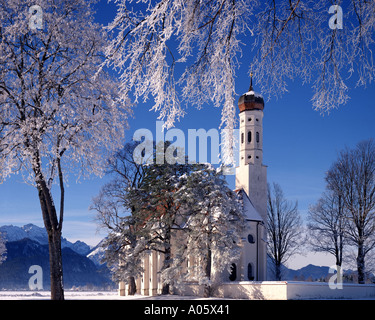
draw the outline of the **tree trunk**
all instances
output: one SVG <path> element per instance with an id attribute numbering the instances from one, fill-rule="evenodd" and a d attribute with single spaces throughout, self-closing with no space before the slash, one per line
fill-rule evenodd
<path id="1" fill-rule="evenodd" d="M 361 243 L 362 244 L 358 244 L 358 255 L 356 260 L 357 264 L 358 279 L 358 283 L 360 284 L 364 284 L 365 282 L 365 254 L 363 244 Z"/>
<path id="2" fill-rule="evenodd" d="M 211 271 L 212 257 L 211 242 L 211 238 L 209 235 L 208 240 L 208 246 L 207 259 L 205 269 L 205 274 L 208 280 L 210 281 L 211 279 Z M 206 298 L 211 297 L 212 293 L 212 290 L 211 285 L 207 284 L 206 284 L 204 288 L 204 297 Z"/>
<path id="3" fill-rule="evenodd" d="M 204 290 L 204 298 L 208 298 L 211 297 L 212 293 L 212 290 L 211 285 L 205 285 Z"/>
<path id="4" fill-rule="evenodd" d="M 49 255 L 50 269 L 51 291 L 51 300 L 64 300 L 63 277 L 62 259 L 61 246 L 61 233 L 59 230 L 55 231 L 56 230 L 52 230 L 48 232 L 49 246 Z"/>
<path id="5" fill-rule="evenodd" d="M 166 232 L 165 239 L 165 250 L 163 268 L 161 269 L 165 270 L 170 267 L 171 251 L 171 247 L 170 243 L 171 239 L 171 231 L 169 228 Z M 162 295 L 165 295 L 170 293 L 170 283 L 164 283 L 162 289 Z"/>
<path id="6" fill-rule="evenodd" d="M 276 281 L 281 281 L 281 263 L 279 261 L 275 261 L 275 277 Z"/>
<path id="7" fill-rule="evenodd" d="M 136 284 L 134 276 L 130 276 L 128 282 L 128 295 L 135 295 L 136 291 Z"/>
<path id="8" fill-rule="evenodd" d="M 170 244 L 169 246 L 168 243 L 165 249 L 165 253 L 164 260 L 163 270 L 164 270 L 170 267 L 170 263 L 169 263 L 171 256 Z M 170 293 L 170 284 L 168 283 L 164 283 L 163 285 L 161 294 L 164 295 L 166 295 Z"/>
<path id="9" fill-rule="evenodd" d="M 51 286 L 51 300 L 64 300 L 63 277 L 62 261 L 61 242 L 62 213 L 60 215 L 60 222 L 58 222 L 56 210 L 51 193 L 43 179 L 39 179 L 37 182 L 39 198 L 45 227 L 48 235 L 49 249 L 50 274 Z"/>

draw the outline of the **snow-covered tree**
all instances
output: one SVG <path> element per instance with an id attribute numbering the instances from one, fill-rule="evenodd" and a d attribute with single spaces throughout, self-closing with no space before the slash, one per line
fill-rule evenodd
<path id="1" fill-rule="evenodd" d="M 176 269 L 180 266 L 182 261 L 188 261 L 192 259 L 194 263 L 190 262 L 183 280 L 195 280 L 204 285 L 204 293 L 205 297 L 211 296 L 214 287 L 220 280 L 220 276 L 225 269 L 229 270 L 231 264 L 239 259 L 241 236 L 244 224 L 244 217 L 235 193 L 227 187 L 227 183 L 220 169 L 216 169 L 207 163 L 187 176 L 182 176 L 180 180 L 180 186 L 175 194 L 175 201 L 182 205 L 185 215 L 184 232 L 182 236 L 183 245 L 178 252 L 180 256 L 174 262 Z"/>
<path id="2" fill-rule="evenodd" d="M 365 86 L 373 81 L 375 73 L 373 57 L 375 21 L 375 2 L 365 0 L 338 1 L 318 0 L 271 0 L 267 1 L 249 0 L 215 0 L 211 1 L 191 0 L 118 0 L 117 5 L 117 14 L 113 22 L 108 26 L 110 30 L 116 30 L 117 34 L 106 51 L 108 63 L 122 71 L 122 92 L 125 96 L 132 90 L 136 99 L 152 97 L 156 100 L 152 110 L 158 111 L 168 128 L 185 114 L 184 102 L 199 106 L 211 101 L 217 106 L 222 106 L 221 128 L 225 129 L 224 136 L 222 158 L 224 164 L 231 163 L 233 159 L 233 129 L 235 125 L 235 97 L 234 80 L 245 50 L 249 60 L 244 62 L 247 69 L 255 74 L 254 78 L 266 97 L 280 96 L 287 91 L 288 81 L 298 79 L 313 86 L 313 107 L 320 112 L 328 112 L 348 101 L 349 80 L 355 79 L 357 85 Z"/>
<path id="3" fill-rule="evenodd" d="M 93 22 L 92 0 L 67 1 L 63 0 L 41 0 L 36 2 L 29 0 L 0 0 L 0 155 L 1 179 L 5 179 L 14 173 L 22 172 L 26 181 L 33 184 L 38 192 L 44 224 L 48 234 L 51 272 L 51 299 L 63 299 L 63 278 L 61 254 L 61 236 L 64 216 L 65 182 L 69 173 L 78 177 L 86 177 L 91 174 L 102 175 L 106 161 L 115 149 L 121 146 L 128 113 L 124 95 L 121 100 L 118 95 L 118 85 L 103 68 L 98 72 L 98 67 L 103 61 L 103 49 L 107 44 L 107 37 L 101 26 Z M 55 181 L 58 186 L 59 202 L 54 201 L 52 188 Z"/>
<path id="4" fill-rule="evenodd" d="M 173 261 L 172 252 L 172 240 L 175 230 L 181 229 L 181 222 L 179 218 L 181 213 L 181 206 L 176 199 L 175 195 L 177 191 L 179 179 L 184 174 L 188 175 L 194 166 L 190 164 L 179 164 L 158 164 L 148 166 L 145 177 L 138 189 L 131 190 L 129 195 L 132 204 L 135 209 L 135 215 L 138 223 L 136 229 L 142 236 L 145 245 L 145 249 L 155 251 L 163 254 L 163 263 L 161 267 L 161 278 L 163 283 L 162 294 L 168 294 L 170 291 L 170 285 L 175 280 L 167 275 L 170 270 Z"/>

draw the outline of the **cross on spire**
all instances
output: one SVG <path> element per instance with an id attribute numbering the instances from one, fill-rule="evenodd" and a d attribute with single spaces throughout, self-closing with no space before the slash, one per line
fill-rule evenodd
<path id="1" fill-rule="evenodd" d="M 251 76 L 250 85 L 249 91 L 253 91 L 252 81 L 253 73 L 254 72 L 250 72 L 250 78 Z"/>

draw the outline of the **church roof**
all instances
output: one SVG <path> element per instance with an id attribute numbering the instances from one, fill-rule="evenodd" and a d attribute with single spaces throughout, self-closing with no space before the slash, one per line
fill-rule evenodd
<path id="1" fill-rule="evenodd" d="M 245 214 L 246 220 L 251 221 L 259 221 L 263 222 L 262 218 L 255 208 L 250 199 L 244 190 L 242 188 L 238 190 L 236 190 L 236 191 L 240 201 L 241 202 L 244 214 Z"/>
<path id="2" fill-rule="evenodd" d="M 249 91 L 243 94 L 239 99 L 238 104 L 241 113 L 242 112 L 246 110 L 263 110 L 264 108 L 264 100 L 262 95 L 258 93 L 257 93 L 253 90 L 252 81 L 252 72 L 251 75 L 251 81 Z"/>

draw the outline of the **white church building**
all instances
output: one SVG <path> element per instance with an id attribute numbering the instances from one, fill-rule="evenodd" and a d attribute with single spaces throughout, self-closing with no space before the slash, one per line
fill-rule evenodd
<path id="1" fill-rule="evenodd" d="M 235 183 L 237 195 L 241 201 L 245 216 L 246 222 L 245 230 L 242 237 L 240 260 L 231 265 L 231 273 L 223 272 L 221 281 L 229 286 L 240 281 L 266 281 L 266 255 L 266 248 L 267 190 L 267 168 L 263 163 L 263 128 L 262 124 L 263 118 L 264 101 L 262 96 L 254 92 L 251 82 L 249 91 L 242 95 L 238 100 L 240 123 L 240 132 L 239 165 L 236 169 Z M 159 280 L 159 273 L 163 260 L 161 253 L 152 252 L 143 259 L 143 275 L 136 280 L 137 293 L 144 295 L 156 295 L 161 293 L 162 286 Z M 186 286 L 186 290 L 180 294 L 200 294 L 200 289 L 191 284 Z M 127 295 L 127 285 L 123 282 L 119 282 L 119 295 Z"/>
<path id="2" fill-rule="evenodd" d="M 309 299 L 366 298 L 375 296 L 375 285 L 345 284 L 341 287 L 337 284 L 317 282 L 275 281 L 266 281 L 267 259 L 267 234 L 266 230 L 267 218 L 267 168 L 263 163 L 263 119 L 264 101 L 262 96 L 254 92 L 251 81 L 249 91 L 243 94 L 238 101 L 240 125 L 239 158 L 239 164 L 236 169 L 235 182 L 235 190 L 241 202 L 246 221 L 240 245 L 241 251 L 239 260 L 231 265 L 231 273 L 225 271 L 219 275 L 221 282 L 215 289 L 214 295 L 219 297 L 241 299 L 275 299 L 279 300 L 298 299 Z M 136 279 L 137 294 L 153 296 L 161 294 L 162 286 L 160 279 L 160 272 L 163 261 L 163 255 L 154 251 L 144 257 L 142 262 L 144 271 L 141 277 Z M 194 283 L 187 283 L 181 288 L 177 289 L 176 294 L 192 296 L 203 296 L 205 286 Z M 123 282 L 119 282 L 119 294 L 124 297 L 128 292 L 128 286 Z M 195 258 L 191 257 L 187 263 L 195 263 Z"/>

